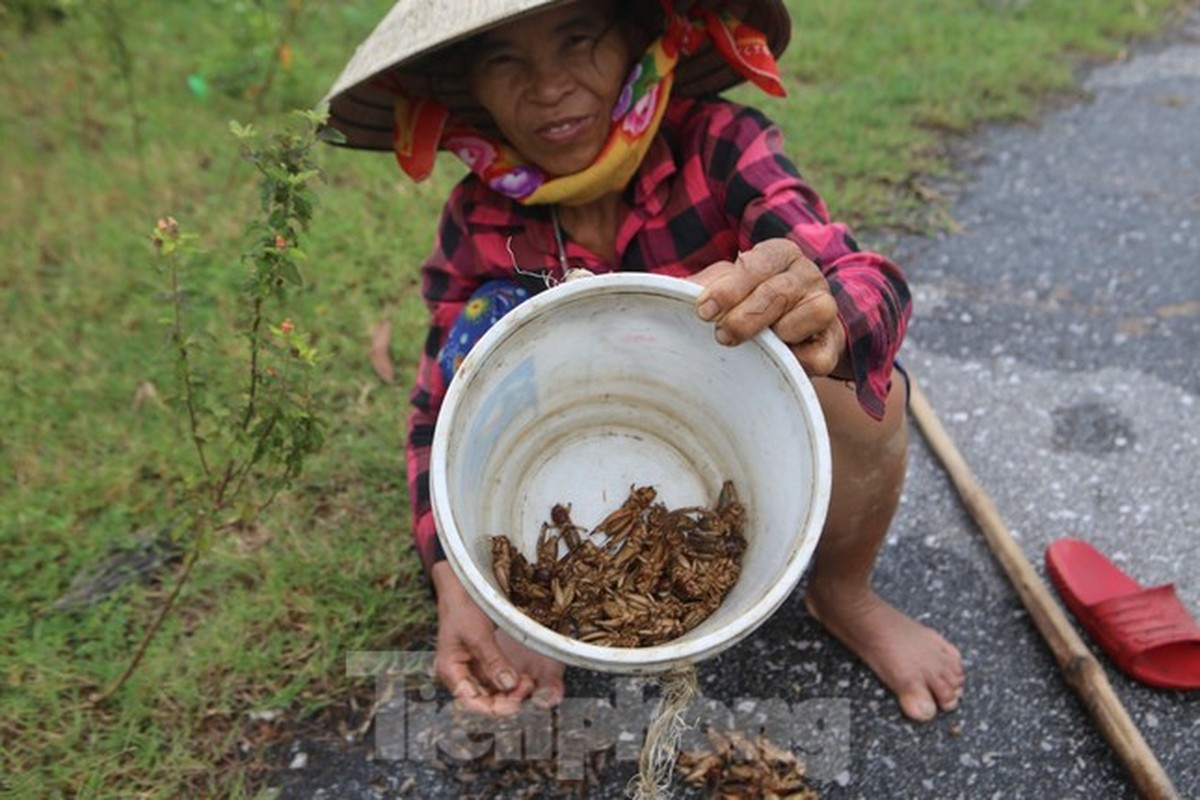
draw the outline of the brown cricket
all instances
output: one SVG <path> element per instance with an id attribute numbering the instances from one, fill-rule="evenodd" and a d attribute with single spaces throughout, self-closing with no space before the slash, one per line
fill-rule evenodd
<path id="1" fill-rule="evenodd" d="M 670 641 L 697 626 L 714 612 L 740 576 L 742 556 L 747 545 L 743 530 L 745 514 L 731 480 L 724 483 L 715 507 L 666 508 L 652 486 L 633 486 L 627 499 L 590 531 L 572 521 L 570 504 L 555 504 L 539 534 L 533 564 L 504 536 L 491 537 L 494 574 L 500 588 L 515 605 L 538 622 L 558 632 L 592 644 L 613 647 L 644 647 Z"/>

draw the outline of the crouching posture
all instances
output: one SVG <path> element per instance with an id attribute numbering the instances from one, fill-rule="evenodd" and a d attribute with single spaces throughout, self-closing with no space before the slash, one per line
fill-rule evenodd
<path id="1" fill-rule="evenodd" d="M 655 272 L 701 283 L 696 314 L 713 325 L 716 341 L 731 348 L 771 327 L 813 379 L 830 431 L 834 468 L 830 513 L 804 590 L 808 611 L 873 670 L 912 719 L 927 720 L 957 704 L 965 681 L 958 650 L 871 590 L 871 573 L 899 500 L 906 467 L 905 382 L 894 365 L 910 312 L 910 295 L 902 271 L 879 254 L 862 251 L 785 154 L 779 129 L 758 110 L 723 100 L 716 92 L 747 80 L 769 94 L 783 94 L 774 62 L 790 37 L 790 21 L 782 0 L 707 1 L 583 0 L 456 4 L 441 0 L 401 0 L 357 54 L 331 93 L 331 121 L 354 147 L 394 149 L 401 167 L 417 181 L 429 175 L 438 149 L 455 153 L 471 168 L 446 201 L 432 252 L 422 267 L 422 291 L 432 317 L 411 400 L 407 461 L 416 545 L 437 593 L 438 626 L 436 668 L 440 678 L 469 708 L 488 713 L 512 712 L 526 699 L 552 707 L 563 695 L 563 666 L 504 635 L 474 603 L 447 564 L 438 543 L 428 492 L 429 450 L 445 390 L 460 359 L 488 325 L 519 302 L 573 270 Z"/>

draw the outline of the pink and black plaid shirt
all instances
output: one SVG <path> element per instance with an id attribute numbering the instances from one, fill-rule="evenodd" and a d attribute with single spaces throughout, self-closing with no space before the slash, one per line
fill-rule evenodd
<path id="1" fill-rule="evenodd" d="M 616 240 L 617 263 L 608 263 L 573 241 L 565 243 L 569 267 L 584 267 L 594 272 L 639 271 L 685 277 L 769 238 L 786 237 L 794 240 L 827 277 L 846 331 L 859 403 L 872 417 L 882 417 L 894 359 L 903 339 L 912 304 L 901 269 L 879 254 L 860 251 L 845 225 L 831 222 L 822 199 L 806 184 L 782 149 L 781 132 L 758 111 L 711 98 L 672 100 L 657 137 L 626 194 Z M 455 188 L 443 211 L 434 251 L 422 267 L 422 292 L 432 316 L 412 395 L 406 456 L 415 542 L 426 570 L 442 556 L 429 499 L 429 462 L 435 422 L 447 387 L 436 360 L 448 333 L 471 294 L 485 282 L 507 278 L 534 292 L 546 285 L 538 274 L 562 277 L 549 208 L 518 205 L 469 175 Z"/>

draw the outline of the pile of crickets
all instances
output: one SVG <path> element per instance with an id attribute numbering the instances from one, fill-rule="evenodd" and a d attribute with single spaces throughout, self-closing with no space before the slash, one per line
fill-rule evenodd
<path id="1" fill-rule="evenodd" d="M 673 640 L 704 621 L 720 604 L 739 576 L 746 540 L 742 532 L 745 512 L 730 481 L 726 481 L 714 508 L 698 506 L 667 509 L 651 486 L 633 487 L 626 501 L 590 531 L 572 522 L 569 505 L 555 504 L 539 535 L 535 559 L 531 564 L 506 536 L 491 537 L 494 572 L 501 589 L 517 607 L 544 626 L 584 642 L 610 647 L 644 647 Z"/>

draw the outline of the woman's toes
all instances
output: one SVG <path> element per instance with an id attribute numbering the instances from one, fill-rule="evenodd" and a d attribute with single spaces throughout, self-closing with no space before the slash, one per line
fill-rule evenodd
<path id="1" fill-rule="evenodd" d="M 918 688 L 900 695 L 899 700 L 902 709 L 907 716 L 916 721 L 925 722 L 932 720 L 937 715 L 938 707 L 933 698 L 924 688 Z"/>
<path id="2" fill-rule="evenodd" d="M 932 692 L 938 706 L 943 710 L 950 711 L 956 708 L 963 693 L 963 680 L 958 675 L 950 678 L 943 678 L 932 681 L 931 686 Z"/>

